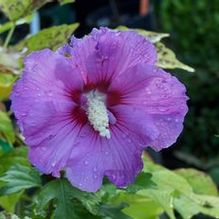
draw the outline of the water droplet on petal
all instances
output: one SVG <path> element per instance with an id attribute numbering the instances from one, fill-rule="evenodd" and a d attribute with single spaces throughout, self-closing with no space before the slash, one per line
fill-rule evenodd
<path id="1" fill-rule="evenodd" d="M 145 89 L 145 90 L 148 95 L 150 95 L 152 93 L 150 89 L 148 88 Z"/>
<path id="2" fill-rule="evenodd" d="M 84 182 L 87 182 L 88 181 L 88 177 L 85 177 L 84 180 Z"/>
<path id="3" fill-rule="evenodd" d="M 157 72 L 157 68 L 154 68 L 153 71 L 155 74 Z"/>
<path id="4" fill-rule="evenodd" d="M 125 138 L 128 136 L 126 134 L 122 134 L 122 137 Z"/>
<path id="5" fill-rule="evenodd" d="M 160 112 L 164 112 L 168 111 L 168 108 L 164 107 L 158 107 L 158 109 Z"/>
<path id="6" fill-rule="evenodd" d="M 83 164 L 88 165 L 89 162 L 87 160 L 83 162 L 85 163 Z"/>
<path id="7" fill-rule="evenodd" d="M 112 179 L 115 180 L 116 178 L 116 176 L 114 175 L 112 175 Z"/>

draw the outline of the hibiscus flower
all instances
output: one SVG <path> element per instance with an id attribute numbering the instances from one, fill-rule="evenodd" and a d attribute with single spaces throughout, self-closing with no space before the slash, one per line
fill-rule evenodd
<path id="1" fill-rule="evenodd" d="M 81 39 L 72 38 L 70 43 L 55 51 L 47 49 L 31 53 L 25 60 L 23 73 L 20 80 L 15 84 L 11 97 L 13 110 L 18 121 L 19 126 L 29 148 L 29 158 L 32 164 L 45 174 L 51 174 L 55 177 L 60 177 L 60 171 L 65 170 L 66 176 L 75 187 L 90 192 L 95 192 L 100 188 L 104 176 L 108 177 L 110 181 L 118 187 L 124 187 L 133 182 L 143 167 L 141 157 L 143 150 L 147 147 L 151 147 L 157 151 L 168 147 L 174 143 L 182 130 L 184 117 L 187 111 L 185 87 L 175 77 L 155 66 L 157 56 L 155 47 L 144 37 L 132 31 L 118 31 L 105 28 L 95 29 L 87 36 Z"/>

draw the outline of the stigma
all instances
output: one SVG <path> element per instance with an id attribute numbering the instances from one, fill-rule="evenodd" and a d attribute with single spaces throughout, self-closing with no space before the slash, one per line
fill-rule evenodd
<path id="1" fill-rule="evenodd" d="M 109 117 L 107 112 L 107 108 L 105 104 L 105 95 L 96 90 L 93 91 L 91 91 L 86 95 L 87 99 L 87 108 L 86 112 L 90 123 L 94 129 L 96 131 L 100 133 L 98 134 L 102 137 L 106 137 L 108 139 L 110 139 L 111 136 L 109 128 Z"/>

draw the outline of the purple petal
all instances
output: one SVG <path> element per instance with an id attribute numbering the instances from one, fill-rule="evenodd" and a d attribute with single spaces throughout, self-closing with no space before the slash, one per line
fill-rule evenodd
<path id="1" fill-rule="evenodd" d="M 110 107 L 110 110 L 116 118 L 116 125 L 122 127 L 123 132 L 131 133 L 133 138 L 135 139 L 135 145 L 138 145 L 144 147 L 150 146 L 153 140 L 154 140 L 158 137 L 159 133 L 158 129 L 157 128 L 154 123 L 152 116 L 148 114 L 141 108 L 133 106 L 120 104 L 121 105 L 116 105 L 112 107 Z"/>
<path id="2" fill-rule="evenodd" d="M 71 158 L 66 169 L 67 177 L 73 185 L 83 190 L 90 192 L 95 192 L 101 187 L 102 181 L 104 175 L 108 176 L 113 183 L 119 187 L 123 187 L 133 182 L 136 176 L 142 168 L 141 154 L 142 150 L 141 148 L 137 146 L 135 137 L 132 132 L 128 131 L 121 126 L 114 126 L 111 131 L 112 136 L 111 136 L 110 140 L 101 137 L 88 128 L 83 128 L 78 138 L 79 145 L 75 147 L 72 151 Z"/>
<path id="3" fill-rule="evenodd" d="M 65 44 L 65 45 L 61 47 L 56 51 L 59 53 L 64 56 L 69 57 L 71 57 L 73 54 L 73 49 L 69 44 Z"/>
<path id="4" fill-rule="evenodd" d="M 68 155 L 71 151 L 72 142 L 77 134 L 77 129 L 76 127 L 73 133 L 73 127 L 77 125 L 72 116 L 72 113 L 76 106 L 71 95 L 76 91 L 82 89 L 83 81 L 80 75 L 72 66 L 68 59 L 61 55 L 46 49 L 41 51 L 32 53 L 25 60 L 25 66 L 23 74 L 21 78 L 15 85 L 11 96 L 12 106 L 22 132 L 25 138 L 26 143 L 30 146 L 29 155 L 31 162 L 41 170 L 46 173 L 52 173 L 57 176 L 59 175 L 59 171 L 64 167 L 67 160 Z"/>
<path id="5" fill-rule="evenodd" d="M 152 142 L 151 145 L 156 151 L 167 147 L 174 143 L 182 130 L 182 125 L 184 117 L 188 110 L 186 102 L 188 98 L 185 93 L 185 87 L 174 77 L 164 71 L 152 66 L 143 65 L 141 64 L 127 70 L 126 73 L 119 76 L 114 80 L 109 88 L 109 93 L 117 93 L 120 95 L 119 100 L 120 104 L 123 104 L 128 107 L 144 110 L 147 117 L 142 116 L 142 120 L 146 121 L 148 117 L 150 120 L 151 132 L 147 131 L 147 135 L 152 135 L 151 140 L 157 133 L 157 139 Z M 176 117 L 177 124 L 174 122 Z M 164 126 L 160 125 L 164 123 Z"/>
<path id="6" fill-rule="evenodd" d="M 36 166 L 41 172 L 48 174 L 52 172 L 53 176 L 59 177 L 59 172 L 65 168 L 72 150 L 75 144 L 75 139 L 77 139 L 78 134 L 80 130 L 86 123 L 79 123 L 78 120 L 77 115 L 72 114 L 72 112 L 75 107 L 74 103 L 70 104 L 65 102 L 61 102 L 60 105 L 55 105 L 51 103 L 47 103 L 45 104 L 31 109 L 23 125 L 24 129 L 23 133 L 24 133 L 26 143 L 30 146 L 29 151 L 29 158 L 32 164 Z"/>
<path id="7" fill-rule="evenodd" d="M 59 102 L 68 102 L 72 103 L 73 101 L 71 94 L 78 90 L 82 89 L 83 83 L 81 76 L 77 72 L 72 66 L 68 59 L 63 56 L 48 49 L 45 50 L 34 52 L 28 56 L 25 60 L 24 65 L 25 65 L 21 79 L 15 84 L 11 97 L 12 103 L 12 107 L 21 129 L 23 129 L 22 125 L 24 122 L 26 117 L 31 109 L 39 105 L 43 105 L 47 102 L 51 102 L 55 103 Z"/>
<path id="8" fill-rule="evenodd" d="M 154 150 L 159 151 L 164 148 L 166 148 L 175 143 L 178 137 L 182 131 L 183 130 L 183 126 L 184 116 L 183 116 L 179 114 L 174 114 L 162 115 L 158 114 L 160 115 L 153 115 L 153 119 L 154 123 L 159 131 L 159 135 L 151 144 L 151 146 Z"/>
<path id="9" fill-rule="evenodd" d="M 107 29 L 109 28 L 101 28 L 100 30 L 94 29 L 91 34 L 81 39 L 72 38 L 71 44 L 73 48 L 73 53 L 74 61 L 80 67 L 82 74 L 85 78 L 87 77 L 88 82 L 91 83 L 110 80 L 114 75 L 120 74 L 130 67 L 135 65 L 141 63 L 155 64 L 156 60 L 156 51 L 153 45 L 147 40 L 142 36 L 132 31 L 121 31 L 123 32 Z"/>

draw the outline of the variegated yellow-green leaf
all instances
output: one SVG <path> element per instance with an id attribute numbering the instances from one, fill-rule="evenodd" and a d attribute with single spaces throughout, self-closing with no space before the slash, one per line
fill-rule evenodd
<path id="1" fill-rule="evenodd" d="M 205 196 L 203 195 L 197 196 L 191 195 L 191 197 L 185 196 L 178 197 L 174 199 L 174 206 L 175 208 L 179 213 L 182 217 L 184 219 L 191 219 L 193 216 L 199 214 L 197 213 L 202 213 L 210 216 L 213 218 L 218 218 L 219 216 L 219 210 L 218 205 L 219 207 L 219 201 L 218 197 Z"/>
<path id="2" fill-rule="evenodd" d="M 2 47 L 0 47 L 0 73 L 5 73 L 18 74 L 20 69 L 21 69 L 20 58 L 24 55 L 19 52 L 15 51 L 12 49 L 6 49 Z"/>
<path id="3" fill-rule="evenodd" d="M 58 0 L 61 5 L 68 4 L 68 3 L 72 3 L 76 0 Z"/>
<path id="4" fill-rule="evenodd" d="M 154 201 L 156 203 L 166 212 L 170 219 L 175 219 L 173 204 L 173 197 L 172 192 L 173 194 L 173 189 L 169 188 L 164 189 L 166 190 L 152 189 L 146 189 L 138 192 L 137 194 L 146 196 L 147 197 Z"/>
<path id="5" fill-rule="evenodd" d="M 162 43 L 160 42 L 162 38 L 169 37 L 169 34 L 167 33 L 159 33 L 148 31 L 141 29 L 132 29 L 128 28 L 125 26 L 120 26 L 115 29 L 124 30 L 122 31 L 132 30 L 137 32 L 143 36 L 148 38 L 152 43 L 154 43 L 157 49 L 158 57 L 157 66 L 158 66 L 165 69 L 172 69 L 179 68 L 190 72 L 194 72 L 194 69 L 184 64 L 177 59 L 176 56 L 173 51 L 168 48 Z"/>
<path id="6" fill-rule="evenodd" d="M 200 175 L 200 172 L 195 172 L 190 169 L 183 169 L 183 171 L 174 172 L 167 169 L 161 166 L 155 164 L 145 158 L 145 164 L 144 171 L 148 172 L 152 174 L 151 180 L 155 182 L 157 187 L 151 188 L 136 193 L 150 198 L 161 206 L 165 211 L 168 215 L 174 217 L 170 209 L 173 208 L 185 219 L 191 219 L 195 214 L 201 213 L 217 218 L 219 217 L 219 199 L 216 195 L 217 193 L 215 185 L 209 191 L 205 191 L 205 188 L 212 187 L 213 182 L 203 174 Z M 191 177 L 196 178 L 194 181 L 189 178 Z"/>
<path id="7" fill-rule="evenodd" d="M 6 112 L 4 112 L 0 111 L 0 135 L 6 138 L 6 139 L 11 145 L 14 142 L 15 138 L 15 134 L 13 128 L 12 123 L 9 117 Z"/>
<path id="8" fill-rule="evenodd" d="M 198 194 L 200 194 L 216 196 L 218 195 L 217 187 L 211 178 L 206 174 L 202 172 L 195 169 L 190 168 L 188 169 L 179 169 L 176 171 L 175 172 L 180 175 L 184 177 L 189 183 L 192 187 L 194 192 Z"/>
<path id="9" fill-rule="evenodd" d="M 16 76 L 14 76 L 10 74 L 5 74 L 0 72 L 0 100 L 5 100 L 9 98 L 10 93 L 12 89 L 12 87 L 16 79 Z"/>
<path id="10" fill-rule="evenodd" d="M 136 219 L 157 219 L 164 211 L 162 207 L 155 201 L 154 201 L 148 197 L 147 197 L 143 194 L 144 195 L 135 194 L 131 194 L 124 192 L 120 192 L 120 194 L 111 201 L 115 204 L 119 204 L 124 202 L 129 204 L 130 205 L 123 209 L 123 212 L 130 216 L 131 218 Z"/>
<path id="11" fill-rule="evenodd" d="M 120 30 L 124 30 L 124 31 L 128 30 L 132 30 L 137 32 L 141 35 L 148 38 L 152 43 L 154 43 L 158 42 L 162 39 L 170 36 L 169 35 L 168 33 L 161 33 L 149 31 L 142 29 L 132 29 L 125 26 L 120 26 L 116 28 L 116 29 Z"/>
<path id="12" fill-rule="evenodd" d="M 16 205 L 22 194 L 22 192 L 17 193 L 3 196 L 0 197 L 0 206 L 4 208 L 5 210 L 10 212 L 14 212 Z M 9 217 L 5 217 L 5 219 L 11 218 Z M 0 215 L 0 219 L 4 219 L 2 218 L 1 217 L 1 213 Z"/>
<path id="13" fill-rule="evenodd" d="M 11 0 L 0 0 L 0 7 L 3 12 L 11 21 L 15 21 L 26 16 L 31 14 L 34 10 L 36 10 L 46 3 L 52 1 L 50 0 Z"/>
<path id="14" fill-rule="evenodd" d="M 67 42 L 68 39 L 77 28 L 78 28 L 79 24 L 75 22 L 75 24 L 68 25 L 64 24 L 64 25 L 55 26 L 45 29 L 34 35 L 21 41 L 21 42 L 14 47 L 19 50 L 23 50 L 21 49 L 26 48 L 28 49 L 27 53 L 37 50 L 48 48 L 55 50 L 56 49 L 62 45 Z"/>
<path id="15" fill-rule="evenodd" d="M 158 66 L 165 69 L 172 69 L 179 68 L 185 70 L 189 72 L 194 72 L 194 70 L 193 68 L 189 66 L 184 64 L 177 59 L 176 56 L 173 51 L 166 47 L 163 43 L 159 42 L 158 41 L 155 45 L 156 47 L 158 56 L 157 65 Z"/>
<path id="16" fill-rule="evenodd" d="M 140 34 L 148 38 L 149 38 L 149 40 L 153 43 L 155 43 L 161 41 L 161 39 L 168 37 L 169 37 L 169 34 L 167 33 L 160 33 L 149 31 L 148 31 L 141 29 L 133 29 L 135 30 Z"/>

